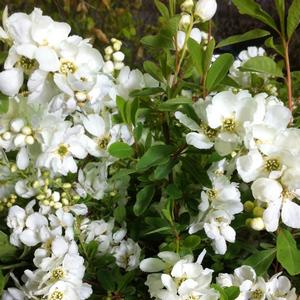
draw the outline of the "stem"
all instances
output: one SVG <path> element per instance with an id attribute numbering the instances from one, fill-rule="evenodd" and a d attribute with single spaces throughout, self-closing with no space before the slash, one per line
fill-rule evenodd
<path id="1" fill-rule="evenodd" d="M 205 99 L 207 97 L 208 93 L 207 93 L 205 85 L 206 85 L 206 81 L 208 70 L 204 70 L 204 73 L 202 79 L 200 83 L 201 86 L 202 84 L 203 98 Z M 211 40 L 212 32 L 212 23 L 213 22 L 209 21 L 208 26 L 208 46 L 210 41 Z"/>
<path id="2" fill-rule="evenodd" d="M 289 51 L 289 42 L 282 38 L 282 42 L 284 49 L 284 56 L 286 71 L 286 82 L 288 94 L 288 106 L 291 112 L 293 112 L 293 102 L 292 87 L 291 70 L 290 66 Z"/>

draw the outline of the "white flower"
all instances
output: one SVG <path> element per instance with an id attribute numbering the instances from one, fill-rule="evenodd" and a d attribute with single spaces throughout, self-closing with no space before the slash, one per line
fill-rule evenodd
<path id="1" fill-rule="evenodd" d="M 182 50 L 184 46 L 184 44 L 186 37 L 186 33 L 183 31 L 179 31 L 178 30 L 176 39 L 177 43 L 177 46 L 178 50 Z M 193 28 L 191 31 L 190 35 L 189 37 L 194 40 L 199 44 L 200 44 L 202 39 L 202 35 L 201 31 L 197 28 Z"/>
<path id="2" fill-rule="evenodd" d="M 0 72 L 0 91 L 4 94 L 8 96 L 14 96 L 18 93 L 20 89 L 23 84 L 23 73 L 21 69 L 19 68 L 14 68 L 12 69 L 11 69 Z"/>
<path id="3" fill-rule="evenodd" d="M 24 300 L 25 298 L 25 297 L 24 293 L 20 290 L 16 288 L 8 288 L 7 291 L 4 291 L 2 296 L 2 300 Z"/>
<path id="4" fill-rule="evenodd" d="M 214 249 L 216 254 L 225 254 L 227 250 L 226 241 L 234 244 L 236 234 L 234 229 L 230 225 L 231 221 L 231 217 L 223 211 L 213 211 L 206 219 L 203 226 L 206 234 L 209 238 L 213 240 L 212 245 Z"/>
<path id="5" fill-rule="evenodd" d="M 41 167 L 45 167 L 51 170 L 55 173 L 59 173 L 66 176 L 68 172 L 75 173 L 77 170 L 77 166 L 76 162 L 74 158 L 82 159 L 86 157 L 88 153 L 84 144 L 86 136 L 84 135 L 84 131 L 83 127 L 79 125 L 72 127 L 66 122 L 63 127 L 52 133 L 47 141 L 42 145 L 43 153 L 38 157 L 37 162 L 37 166 Z"/>
<path id="6" fill-rule="evenodd" d="M 116 264 L 121 267 L 125 269 L 126 271 L 130 271 L 135 269 L 139 266 L 140 260 L 141 249 L 138 244 L 133 241 L 133 240 L 129 238 L 129 239 L 121 241 L 119 245 L 114 247 L 113 246 L 112 252 L 113 256 L 116 258 Z"/>
<path id="7" fill-rule="evenodd" d="M 202 22 L 205 22 L 211 19 L 212 19 L 216 12 L 217 8 L 217 4 L 216 0 L 198 0 L 195 6 L 195 9 L 194 14 L 201 19 Z"/>
<path id="8" fill-rule="evenodd" d="M 270 300 L 279 300 L 279 299 L 296 300 L 297 298 L 295 288 L 291 288 L 291 284 L 289 280 L 286 276 L 280 276 L 281 272 L 273 276 L 267 283 L 267 288 L 268 290 L 267 295 L 267 299 Z"/>
<path id="9" fill-rule="evenodd" d="M 210 207 L 216 209 L 223 210 L 229 214 L 229 215 L 233 215 L 239 213 L 243 210 L 243 206 L 241 202 L 240 195 L 238 188 L 238 184 L 233 182 L 231 184 L 226 176 L 220 176 L 213 179 L 212 184 L 212 188 L 210 189 L 205 188 L 201 193 L 201 202 L 198 208 L 202 211 L 206 211 Z"/>

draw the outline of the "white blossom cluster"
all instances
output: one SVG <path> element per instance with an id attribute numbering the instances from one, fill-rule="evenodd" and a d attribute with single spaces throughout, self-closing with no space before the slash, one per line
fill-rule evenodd
<path id="1" fill-rule="evenodd" d="M 218 284 L 222 287 L 229 287 L 234 286 L 239 287 L 240 291 L 239 296 L 235 299 L 242 300 L 254 299 L 261 300 L 266 299 L 271 300 L 284 299 L 293 300 L 298 299 L 294 288 L 291 287 L 291 283 L 287 277 L 280 274 L 282 273 L 277 273 L 268 280 L 266 280 L 262 277 L 257 275 L 254 269 L 250 266 L 244 265 L 234 270 L 234 274 L 229 274 L 223 273 L 219 274 L 216 280 Z"/>
<path id="2" fill-rule="evenodd" d="M 0 74 L 0 92 L 9 97 L 9 111 L 0 116 L 0 175 L 1 181 L 0 194 L 1 198 L 0 209 L 9 208 L 7 224 L 11 231 L 10 242 L 17 247 L 37 247 L 34 260 L 35 270 L 26 270 L 21 283 L 15 278 L 18 289 L 10 288 L 4 295 L 4 299 L 88 299 L 92 292 L 90 285 L 82 282 L 85 270 L 83 257 L 79 256 L 75 231 L 81 235 L 94 230 L 100 240 L 102 235 L 97 228 L 99 221 L 84 221 L 81 228 L 77 228 L 80 217 L 87 214 L 87 207 L 80 203 L 80 199 L 89 196 L 100 200 L 106 195 L 122 194 L 125 202 L 128 181 L 125 177 L 119 180 L 109 179 L 109 170 L 117 159 L 112 157 L 108 151 L 109 146 L 117 140 L 131 145 L 133 141 L 132 134 L 126 125 L 113 122 L 117 112 L 116 97 L 120 96 L 127 100 L 131 91 L 159 85 L 152 77 L 137 70 L 132 70 L 124 64 L 124 54 L 120 51 L 122 43 L 113 38 L 111 49 L 106 49 L 105 62 L 99 51 L 92 47 L 88 40 L 75 35 L 70 35 L 71 29 L 68 24 L 55 21 L 49 17 L 43 15 L 41 9 L 35 8 L 31 14 L 15 13 L 9 16 L 6 8 L 3 15 L 3 27 L 0 27 L 0 39 L 10 47 L 4 65 L 4 69 Z M 129 271 L 138 266 L 141 249 L 132 239 L 126 237 L 126 230 L 122 229 L 114 234 L 106 250 L 115 257 L 117 265 Z M 25 209 L 16 204 L 18 198 L 29 199 Z M 69 183 L 66 177 L 71 174 L 77 177 Z M 9 159 L 11 153 L 17 153 L 15 162 Z M 89 157 L 96 159 L 86 164 L 83 160 Z M 110 67 L 110 58 L 114 64 L 114 71 Z"/>
<path id="3" fill-rule="evenodd" d="M 116 260 L 116 264 L 127 271 L 135 270 L 139 265 L 140 261 L 141 249 L 139 245 L 130 238 L 126 238 L 127 231 L 126 228 L 120 228 L 114 232 L 114 224 L 115 222 L 113 218 L 107 222 L 100 220 L 92 221 L 87 218 L 83 220 L 80 228 L 82 232 L 86 243 L 88 243 L 95 240 L 98 244 L 98 251 L 99 255 L 108 254 L 113 255 Z"/>
<path id="4" fill-rule="evenodd" d="M 172 300 L 203 299 L 214 300 L 219 299 L 219 293 L 211 287 L 213 270 L 207 268 L 203 268 L 202 263 L 205 254 L 204 250 L 200 255 L 195 263 L 192 255 L 181 257 L 176 253 L 167 251 L 158 253 L 158 258 L 148 258 L 143 260 L 140 265 L 141 270 L 145 272 L 150 273 L 147 277 L 146 285 L 152 298 L 159 300 Z"/>
<path id="5" fill-rule="evenodd" d="M 147 276 L 146 284 L 150 294 L 153 299 L 172 300 L 192 300 L 207 299 L 212 300 L 221 298 L 220 294 L 212 285 L 212 276 L 213 270 L 207 268 L 203 268 L 202 263 L 205 253 L 205 249 L 199 256 L 195 263 L 192 255 L 187 255 L 181 258 L 177 253 L 165 251 L 158 254 L 158 258 L 146 258 L 140 263 L 140 267 L 143 272 L 152 273 Z M 217 285 L 223 288 L 234 287 L 238 287 L 240 292 L 236 300 L 262 300 L 266 299 L 271 300 L 285 299 L 292 300 L 298 299 L 294 288 L 292 288 L 291 283 L 287 277 L 278 273 L 267 280 L 260 276 L 257 276 L 255 271 L 251 266 L 244 265 L 234 270 L 233 274 L 222 273 L 218 274 L 216 281 Z"/>
<path id="6" fill-rule="evenodd" d="M 32 270 L 26 269 L 22 278 L 23 284 L 20 284 L 18 280 L 13 276 L 18 289 L 11 288 L 4 294 L 2 299 L 6 300 L 13 299 L 39 299 L 42 297 L 49 299 L 88 299 L 92 293 L 91 285 L 82 282 L 85 271 L 84 260 L 79 253 L 74 234 L 75 220 L 76 216 L 88 213 L 84 204 L 72 206 L 69 211 L 60 208 L 54 213 L 43 211 L 40 207 L 39 211 L 33 210 L 37 201 L 31 200 L 24 209 L 17 205 L 12 206 L 9 211 L 7 219 L 7 225 L 12 231 L 10 238 L 11 244 L 19 247 L 23 245 L 30 247 L 39 246 L 35 249 L 33 262 L 36 269 Z"/>
<path id="7" fill-rule="evenodd" d="M 300 206 L 296 203 L 299 196 L 299 173 L 298 162 L 300 157 L 299 146 L 300 129 L 288 127 L 292 119 L 289 109 L 276 97 L 262 93 L 252 96 L 246 89 L 236 93 L 229 91 L 221 92 L 205 100 L 200 100 L 194 104 L 194 109 L 200 120 L 200 124 L 178 111 L 174 114 L 178 120 L 192 131 L 186 135 L 187 143 L 199 149 L 209 149 L 214 147 L 218 154 L 222 156 L 229 156 L 242 180 L 246 183 L 252 183 L 251 187 L 256 206 L 262 208 L 262 218 L 257 218 L 256 223 L 262 224 L 255 227 L 259 230 L 265 229 L 271 232 L 277 230 L 280 218 L 284 224 L 292 228 L 300 228 Z M 231 192 L 222 199 L 226 201 L 239 198 L 237 190 L 233 188 Z M 205 202 L 204 192 L 201 199 Z M 223 181 L 218 178 L 218 182 Z M 201 203 L 201 207 L 206 205 Z"/>

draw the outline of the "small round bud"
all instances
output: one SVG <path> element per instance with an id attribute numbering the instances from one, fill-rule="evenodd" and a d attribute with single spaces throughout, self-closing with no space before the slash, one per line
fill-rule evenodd
<path id="1" fill-rule="evenodd" d="M 3 211 L 4 210 L 4 206 L 2 205 L 0 205 L 0 211 Z"/>
<path id="2" fill-rule="evenodd" d="M 15 198 L 11 198 L 10 202 L 13 204 L 17 201 L 16 200 Z"/>
<path id="3" fill-rule="evenodd" d="M 80 196 L 79 195 L 75 195 L 74 197 L 73 195 L 73 199 L 76 201 L 80 200 Z"/>
<path id="4" fill-rule="evenodd" d="M 179 23 L 179 28 L 183 30 L 186 30 L 190 25 L 192 21 L 191 16 L 187 14 L 186 14 L 182 15 L 182 16 Z"/>
<path id="5" fill-rule="evenodd" d="M 60 196 L 59 192 L 55 191 L 51 196 L 51 199 L 55 202 L 59 202 L 60 200 Z"/>
<path id="6" fill-rule="evenodd" d="M 8 131 L 2 134 L 2 138 L 6 141 L 10 140 L 12 138 L 12 134 Z"/>
<path id="7" fill-rule="evenodd" d="M 10 122 L 10 127 L 13 132 L 18 133 L 22 130 L 21 129 L 25 126 L 25 123 L 23 119 L 19 118 L 15 119 Z"/>
<path id="8" fill-rule="evenodd" d="M 62 203 L 58 202 L 57 202 L 54 204 L 54 208 L 57 209 L 62 208 Z"/>
<path id="9" fill-rule="evenodd" d="M 69 183 L 64 183 L 63 186 L 64 189 L 69 189 L 73 186 Z"/>
<path id="10" fill-rule="evenodd" d="M 26 135 L 31 135 L 32 133 L 32 129 L 28 126 L 24 126 L 22 129 L 22 133 Z"/>
<path id="11" fill-rule="evenodd" d="M 8 200 L 5 196 L 2 200 L 3 203 L 7 203 L 8 201 Z"/>
<path id="12" fill-rule="evenodd" d="M 216 0 L 198 0 L 195 7 L 195 11 L 194 13 L 196 17 L 201 18 L 199 19 L 203 22 L 209 21 L 211 19 L 212 19 L 216 12 L 217 8 L 217 4 Z"/>
<path id="13" fill-rule="evenodd" d="M 115 197 L 117 193 L 115 191 L 111 191 L 113 192 L 110 192 L 110 196 L 113 197 Z"/>
<path id="14" fill-rule="evenodd" d="M 15 138 L 14 139 L 14 145 L 17 147 L 22 147 L 26 145 L 26 140 L 25 142 L 26 136 L 23 134 L 17 134 Z"/>
<path id="15" fill-rule="evenodd" d="M 105 48 L 104 51 L 106 55 L 112 55 L 114 51 L 112 47 L 113 46 L 109 46 Z"/>
<path id="16" fill-rule="evenodd" d="M 122 62 L 115 62 L 114 67 L 115 70 L 120 70 L 124 67 L 124 63 Z"/>
<path id="17" fill-rule="evenodd" d="M 44 194 L 40 194 L 39 195 L 38 194 L 36 198 L 38 199 L 36 200 L 44 200 L 46 198 Z"/>
<path id="18" fill-rule="evenodd" d="M 254 208 L 254 203 L 251 201 L 246 201 L 244 204 L 244 210 L 247 212 L 252 212 L 252 211 Z"/>
<path id="19" fill-rule="evenodd" d="M 111 59 L 111 55 L 104 55 L 104 57 L 105 61 L 109 61 Z"/>
<path id="20" fill-rule="evenodd" d="M 62 183 L 62 179 L 60 178 L 56 178 L 55 181 L 56 184 L 59 185 Z"/>
<path id="21" fill-rule="evenodd" d="M 69 200 L 66 198 L 62 198 L 62 200 L 61 200 L 64 205 L 69 205 Z"/>
<path id="22" fill-rule="evenodd" d="M 43 203 L 44 205 L 49 206 L 50 203 L 49 200 L 44 200 Z"/>
<path id="23" fill-rule="evenodd" d="M 191 13 L 193 9 L 194 5 L 194 1 L 192 0 L 185 0 L 181 5 L 181 9 L 184 13 L 185 12 Z"/>
<path id="24" fill-rule="evenodd" d="M 265 227 L 265 225 L 263 219 L 260 217 L 256 217 L 258 218 L 253 218 L 251 222 L 251 227 L 253 230 L 260 231 L 264 229 Z"/>
<path id="25" fill-rule="evenodd" d="M 115 40 L 113 43 L 113 47 L 115 51 L 120 51 L 120 50 L 122 46 L 122 42 L 119 40 Z"/>
<path id="26" fill-rule="evenodd" d="M 52 199 L 49 203 L 49 204 L 52 208 L 55 204 L 55 203 Z"/>
<path id="27" fill-rule="evenodd" d="M 36 189 L 40 187 L 40 182 L 36 180 L 36 181 L 33 182 L 32 186 L 35 190 Z"/>
<path id="28" fill-rule="evenodd" d="M 14 173 L 17 171 L 17 167 L 16 164 L 12 164 L 10 167 L 10 171 L 13 173 Z"/>
<path id="29" fill-rule="evenodd" d="M 28 135 L 30 136 L 26 136 L 25 140 L 26 144 L 31 145 L 33 145 L 35 141 L 33 137 L 34 136 Z"/>
<path id="30" fill-rule="evenodd" d="M 118 51 L 114 53 L 113 54 L 113 60 L 116 62 L 123 62 L 125 58 L 125 56 L 123 52 L 119 51 Z"/>
<path id="31" fill-rule="evenodd" d="M 253 215 L 256 217 L 262 217 L 264 212 L 264 209 L 261 207 L 255 207 L 253 210 Z"/>
<path id="32" fill-rule="evenodd" d="M 9 202 L 5 205 L 9 208 L 12 207 L 12 203 L 10 202 Z"/>

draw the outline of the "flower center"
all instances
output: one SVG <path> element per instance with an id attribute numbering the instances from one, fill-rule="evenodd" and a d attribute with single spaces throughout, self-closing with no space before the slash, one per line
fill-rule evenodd
<path id="1" fill-rule="evenodd" d="M 60 69 L 60 73 L 64 74 L 65 75 L 66 75 L 70 73 L 74 74 L 77 68 L 75 64 L 71 61 L 66 60 L 62 60 L 61 62 Z"/>
<path id="2" fill-rule="evenodd" d="M 217 134 L 217 130 L 214 129 L 209 127 L 209 126 L 202 124 L 201 126 L 201 130 L 202 129 L 204 134 L 210 139 L 214 138 L 214 136 L 215 138 Z"/>
<path id="3" fill-rule="evenodd" d="M 63 292 L 59 291 L 55 291 L 47 298 L 50 300 L 63 300 L 64 296 Z"/>
<path id="4" fill-rule="evenodd" d="M 27 71 L 32 69 L 33 68 L 35 64 L 35 60 L 34 59 L 30 59 L 24 56 L 22 56 L 19 61 L 20 66 L 25 70 L 27 70 Z"/>
<path id="5" fill-rule="evenodd" d="M 177 287 L 181 287 L 180 286 L 185 280 L 186 282 L 187 277 L 182 277 L 178 278 L 174 278 L 176 279 L 174 280 Z"/>
<path id="6" fill-rule="evenodd" d="M 226 118 L 228 119 L 224 119 L 223 124 L 223 129 L 226 131 L 230 132 L 234 132 L 236 128 L 236 121 L 232 118 Z"/>
<path id="7" fill-rule="evenodd" d="M 61 268 L 57 268 L 53 270 L 51 276 L 52 280 L 57 281 L 63 278 L 65 274 L 64 270 Z"/>
<path id="8" fill-rule="evenodd" d="M 278 159 L 267 159 L 265 163 L 265 169 L 270 172 L 273 171 L 278 171 L 280 168 L 280 163 Z"/>
<path id="9" fill-rule="evenodd" d="M 207 195 L 209 199 L 210 200 L 212 201 L 216 199 L 217 195 L 217 191 L 213 189 L 209 189 L 207 192 Z"/>
<path id="10" fill-rule="evenodd" d="M 98 145 L 99 149 L 103 150 L 107 148 L 108 145 L 110 140 L 110 136 L 108 135 L 106 136 L 104 136 L 98 140 Z"/>
<path id="11" fill-rule="evenodd" d="M 68 147 L 64 144 L 62 144 L 58 147 L 57 152 L 57 154 L 61 157 L 63 158 L 64 157 L 69 153 Z"/>
<path id="12" fill-rule="evenodd" d="M 260 299 L 262 298 L 264 293 L 263 292 L 261 289 L 257 289 L 251 292 L 251 299 Z"/>

